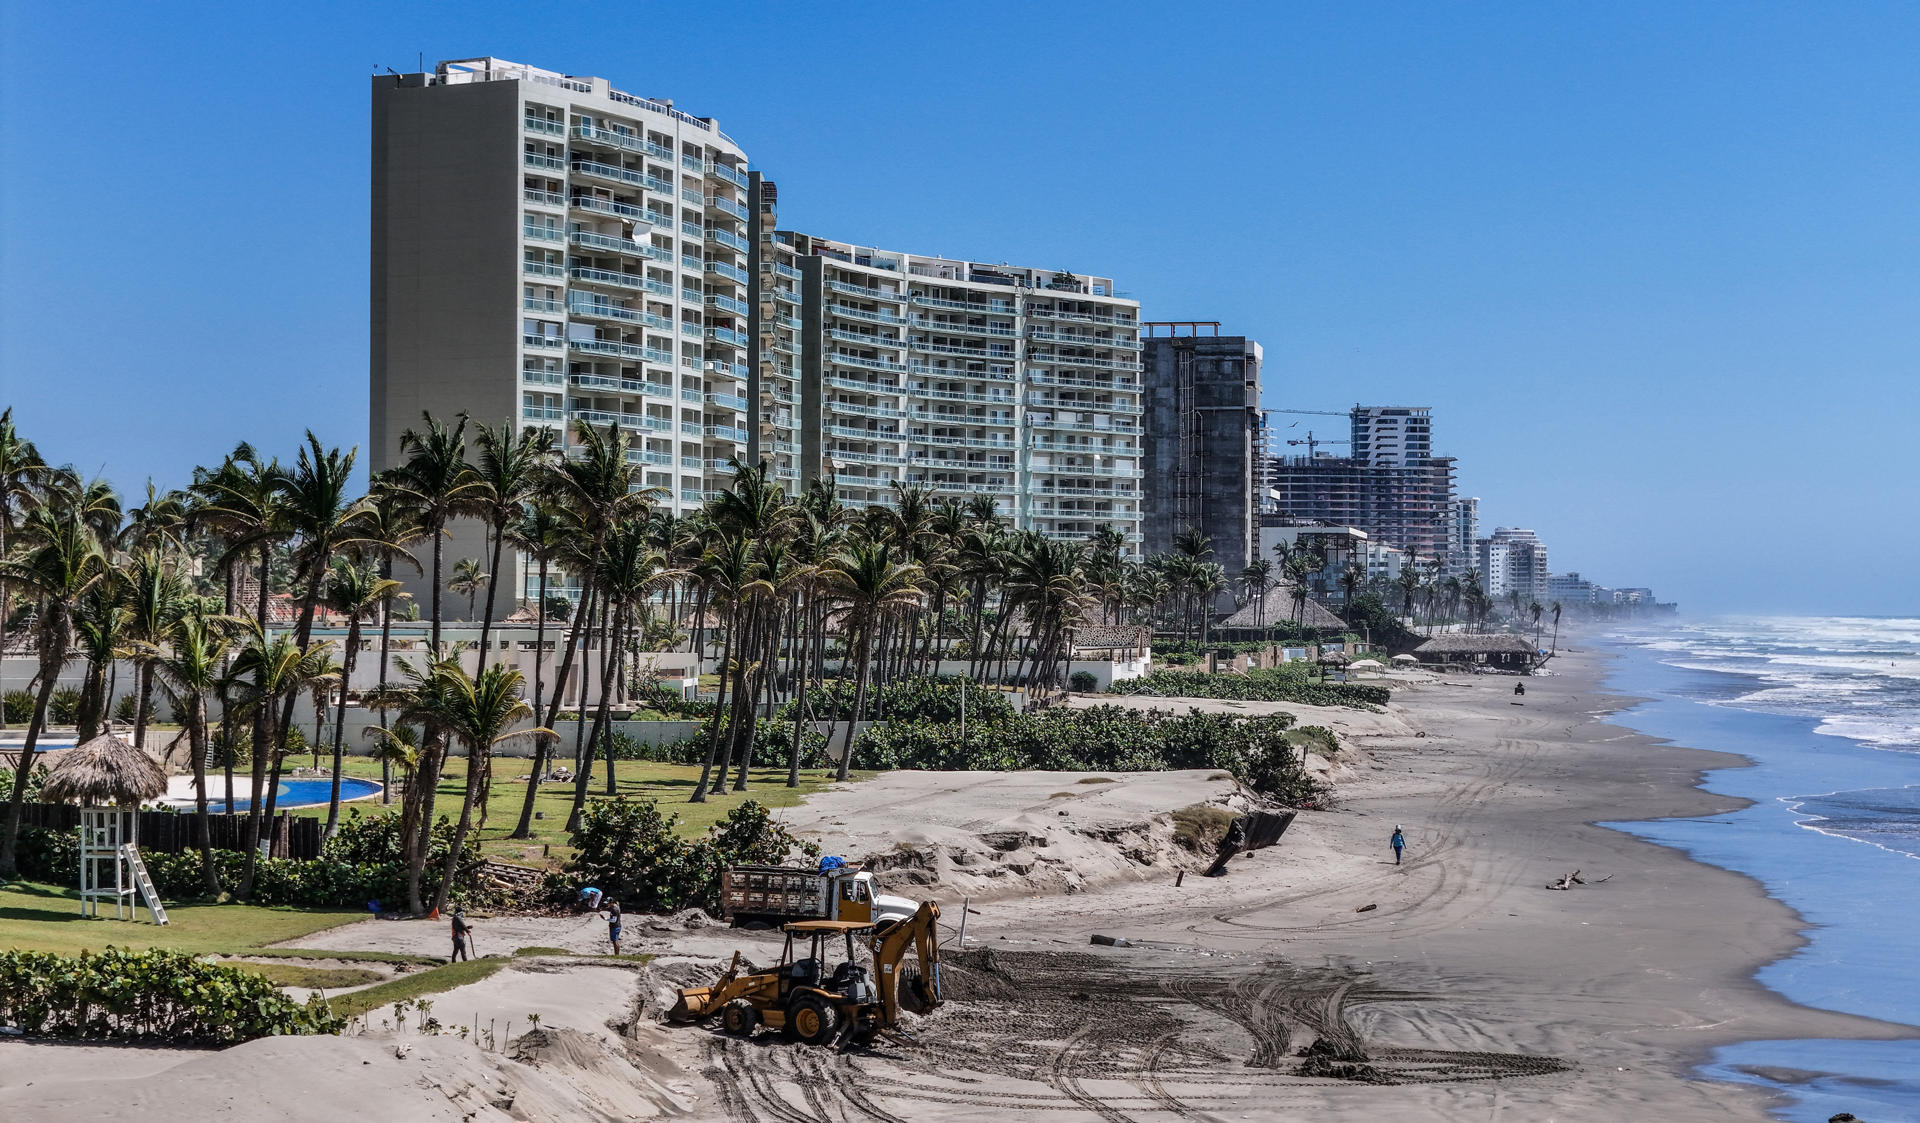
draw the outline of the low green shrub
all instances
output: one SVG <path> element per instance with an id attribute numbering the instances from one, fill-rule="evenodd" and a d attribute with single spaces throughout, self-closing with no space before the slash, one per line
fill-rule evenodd
<path id="1" fill-rule="evenodd" d="M 4 718 L 7 723 L 24 725 L 30 721 L 35 704 L 35 696 L 27 690 L 13 690 L 6 692 L 0 700 L 0 706 L 4 706 Z"/>
<path id="2" fill-rule="evenodd" d="M 748 800 L 730 811 L 726 819 L 711 826 L 705 839 L 685 840 L 675 834 L 676 815 L 662 813 L 654 801 L 634 801 L 623 798 L 590 802 L 570 840 L 579 852 L 565 867 L 565 873 L 549 879 L 549 891 L 559 899 L 572 900 L 581 888 L 591 884 L 628 911 L 671 911 L 695 906 L 717 913 L 720 907 L 720 874 L 731 864 L 779 864 L 796 852 L 810 859 L 820 854 L 817 845 L 797 839 L 757 801 Z"/>
<path id="3" fill-rule="evenodd" d="M 903 719 L 947 722 L 959 720 L 963 683 L 972 686 L 964 692 L 968 723 L 1013 714 L 1013 707 L 1001 691 L 985 689 L 959 676 L 913 676 L 882 686 L 869 686 L 861 720 Z M 824 721 L 850 720 L 855 687 L 850 679 L 835 679 L 808 687 L 813 719 Z M 791 701 L 780 709 L 778 716 L 790 720 L 799 706 Z"/>
<path id="4" fill-rule="evenodd" d="M 54 725 L 71 725 L 76 723 L 81 693 L 75 688 L 59 688 L 54 691 L 50 698 L 48 722 Z"/>
<path id="5" fill-rule="evenodd" d="M 103 953 L 66 957 L 48 953 L 13 950 L 0 953 L 0 1023 L 31 1037 L 159 1041 L 172 1044 L 227 1045 L 272 1035 L 336 1033 L 345 1026 L 318 997 L 297 1004 L 264 977 L 242 970 L 204 962 L 186 953 L 157 949 L 133 951 L 109 947 Z"/>
<path id="6" fill-rule="evenodd" d="M 1098 679 L 1091 671 L 1078 671 L 1070 675 L 1068 679 L 1068 686 L 1071 691 L 1078 693 L 1094 693 L 1098 688 Z"/>
<path id="7" fill-rule="evenodd" d="M 1114 682 L 1107 693 L 1123 695 L 1151 694 L 1172 697 L 1287 702 L 1309 705 L 1361 707 L 1387 704 L 1392 694 L 1386 686 L 1356 683 L 1323 683 L 1312 677 L 1305 664 L 1297 663 L 1281 667 L 1257 669 L 1238 674 L 1158 670 L 1140 678 Z"/>
<path id="8" fill-rule="evenodd" d="M 1012 716 L 989 722 L 968 722 L 964 740 L 956 723 L 897 721 L 871 727 L 854 742 L 854 766 L 865 770 L 906 768 L 934 770 L 1129 772 L 1211 768 L 1224 769 L 1255 790 L 1292 806 L 1310 807 L 1324 805 L 1329 791 L 1306 772 L 1287 734 L 1292 716 L 1247 717 L 1191 711 L 1183 715 L 1109 705 Z"/>

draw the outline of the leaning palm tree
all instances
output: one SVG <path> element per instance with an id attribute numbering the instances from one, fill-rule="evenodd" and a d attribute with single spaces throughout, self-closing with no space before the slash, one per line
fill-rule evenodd
<path id="1" fill-rule="evenodd" d="M 862 718 L 870 676 L 873 639 L 880 624 L 919 605 L 921 570 L 915 563 L 901 561 L 889 543 L 856 542 L 829 567 L 825 575 L 831 595 L 844 609 L 844 634 L 849 637 L 855 663 L 855 685 L 853 705 L 835 778 L 845 781 L 850 770 L 854 729 Z"/>
<path id="2" fill-rule="evenodd" d="M 342 560 L 336 562 L 325 589 L 325 602 L 327 609 L 348 618 L 348 632 L 341 662 L 339 699 L 332 741 L 332 779 L 324 835 L 331 839 L 337 832 L 340 806 L 343 759 L 343 740 L 349 684 L 357 662 L 363 623 L 382 610 L 399 588 L 399 582 L 379 577 L 363 566 Z"/>
<path id="3" fill-rule="evenodd" d="M 159 549 L 147 549 L 134 556 L 124 571 L 128 638 L 142 646 L 139 651 L 153 651 L 161 645 L 185 609 L 190 590 L 177 561 L 162 554 Z M 136 654 L 136 703 L 133 744 L 144 749 L 152 709 L 153 659 Z"/>
<path id="4" fill-rule="evenodd" d="M 1268 590 L 1272 587 L 1273 565 L 1264 559 L 1256 558 L 1243 569 L 1240 582 L 1255 606 L 1255 628 L 1264 627 L 1265 603 Z"/>
<path id="5" fill-rule="evenodd" d="M 11 416 L 11 406 L 0 412 L 0 558 L 8 557 L 9 541 L 19 519 L 27 511 L 39 505 L 50 471 L 34 444 L 20 436 Z M 11 620 L 12 603 L 6 577 L 0 574 L 0 651 L 4 651 Z M 5 729 L 4 707 L 0 707 L 0 731 Z"/>
<path id="6" fill-rule="evenodd" d="M 512 530 L 545 482 L 545 472 L 554 455 L 554 432 L 544 426 L 528 427 L 515 434 L 509 420 L 496 427 L 478 426 L 476 442 L 481 453 L 473 466 L 479 487 L 474 508 L 486 525 L 491 555 L 485 614 L 481 618 L 479 669 L 484 670 L 491 654 L 489 641 L 504 558 L 504 549 Z M 524 588 L 514 590 L 516 598 L 524 593 Z"/>
<path id="7" fill-rule="evenodd" d="M 195 811 L 203 883 L 209 896 L 217 898 L 222 888 L 212 856 L 208 811 L 209 700 L 219 692 L 229 649 L 230 637 L 239 621 L 230 617 L 210 617 L 196 604 L 176 619 L 163 650 L 152 663 L 154 674 L 186 731 L 194 775 Z"/>
<path id="8" fill-rule="evenodd" d="M 531 502 L 519 520 L 506 529 L 508 540 L 537 563 L 538 571 L 535 602 L 536 626 L 532 704 L 537 719 L 542 712 L 544 700 L 545 636 L 549 613 L 548 586 L 551 565 L 562 553 L 566 545 L 564 523 L 549 503 L 542 497 Z M 538 739 L 535 744 L 533 766 L 518 823 L 509 837 L 523 839 L 531 837 L 531 824 L 540 777 L 546 773 L 548 739 Z"/>
<path id="9" fill-rule="evenodd" d="M 524 679 L 519 669 L 495 663 L 474 679 L 453 660 L 443 660 L 433 663 L 429 672 L 394 699 L 402 719 L 445 730 L 468 751 L 467 778 L 461 811 L 432 904 L 434 910 L 444 909 L 455 880 L 473 820 L 473 812 L 495 747 L 514 738 L 553 736 L 551 730 L 541 727 L 516 730 L 510 728 L 533 714 L 530 706 L 519 694 Z"/>
<path id="10" fill-rule="evenodd" d="M 1553 628 L 1552 643 L 1550 651 L 1557 654 L 1557 634 L 1562 612 L 1562 604 L 1556 600 L 1550 607 Z"/>
<path id="11" fill-rule="evenodd" d="M 1541 619 L 1545 610 L 1537 600 L 1530 600 L 1527 609 L 1536 632 L 1535 645 L 1537 649 L 1542 630 Z"/>
<path id="12" fill-rule="evenodd" d="M 107 715 L 108 706 L 113 690 L 109 675 L 126 649 L 129 637 L 129 613 L 116 571 L 109 571 L 108 580 L 98 582 L 81 597 L 75 609 L 73 624 L 76 652 L 85 661 L 76 720 L 78 741 L 83 743 L 98 734 Z"/>
<path id="13" fill-rule="evenodd" d="M 482 570 L 478 559 L 464 558 L 455 563 L 448 586 L 449 591 L 466 596 L 469 602 L 468 621 L 475 619 L 477 593 L 482 588 L 490 587 L 492 583 L 491 575 Z M 482 651 L 483 660 L 486 654 Z"/>
<path id="14" fill-rule="evenodd" d="M 26 789 L 59 674 L 72 642 L 72 619 L 78 602 L 94 585 L 106 578 L 108 567 L 98 538 L 66 496 L 29 513 L 21 535 L 27 548 L 18 556 L 0 560 L 0 578 L 28 589 L 39 598 L 35 625 L 38 659 L 37 690 L 24 743 L 16 762 L 4 833 L 0 840 L 0 879 L 17 877 L 17 840 Z"/>

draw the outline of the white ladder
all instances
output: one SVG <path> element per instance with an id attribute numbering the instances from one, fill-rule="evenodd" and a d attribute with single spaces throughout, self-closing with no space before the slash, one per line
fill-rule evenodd
<path id="1" fill-rule="evenodd" d="M 136 846 L 131 843 L 123 843 L 120 848 L 122 856 L 128 863 L 143 899 L 155 922 L 160 925 L 168 925 L 167 913 L 154 884 Z"/>

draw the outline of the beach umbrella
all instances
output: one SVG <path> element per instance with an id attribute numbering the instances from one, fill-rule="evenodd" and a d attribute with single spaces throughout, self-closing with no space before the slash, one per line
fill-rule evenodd
<path id="1" fill-rule="evenodd" d="M 1417 663 L 1418 661 L 1414 655 L 1402 653 L 1392 656 L 1392 662 L 1396 664 L 1408 665 Z"/>
<path id="2" fill-rule="evenodd" d="M 166 793 L 168 773 L 164 765 L 150 754 L 108 731 L 74 748 L 59 753 L 42 786 L 41 798 L 51 802 L 74 802 L 86 807 L 132 807 Z"/>
<path id="3" fill-rule="evenodd" d="M 1370 658 L 1365 658 L 1353 662 L 1351 665 L 1352 669 L 1384 669 L 1384 664 L 1377 660 Z"/>

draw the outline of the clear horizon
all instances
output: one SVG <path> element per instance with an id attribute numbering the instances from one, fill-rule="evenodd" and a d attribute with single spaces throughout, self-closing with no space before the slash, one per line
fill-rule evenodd
<path id="1" fill-rule="evenodd" d="M 306 427 L 341 447 L 366 443 L 368 81 L 375 70 L 485 54 L 597 77 L 717 119 L 782 188 L 781 225 L 864 243 L 1113 275 L 1153 319 L 1215 319 L 1264 345 L 1267 407 L 1340 410 L 1357 403 L 1433 406 L 1436 451 L 1460 458 L 1459 494 L 1481 497 L 1483 525 L 1536 529 L 1555 569 L 1611 586 L 1649 586 L 1687 611 L 1916 616 L 1914 480 L 1903 455 L 1920 343 L 1916 134 L 1920 9 L 1870 5 L 1809 9 L 1650 5 L 1575 9 L 1233 8 L 1211 14 L 1134 5 L 971 8 L 965 15 L 856 5 L 830 11 L 718 3 L 681 22 L 667 9 L 634 12 L 632 46 L 616 46 L 604 13 L 485 4 L 454 9 L 352 5 L 310 11 L 74 5 L 0 11 L 0 141 L 15 171 L 0 199 L 0 401 L 49 458 L 108 476 L 124 493 L 177 484 L 243 439 L 286 456 Z"/>

